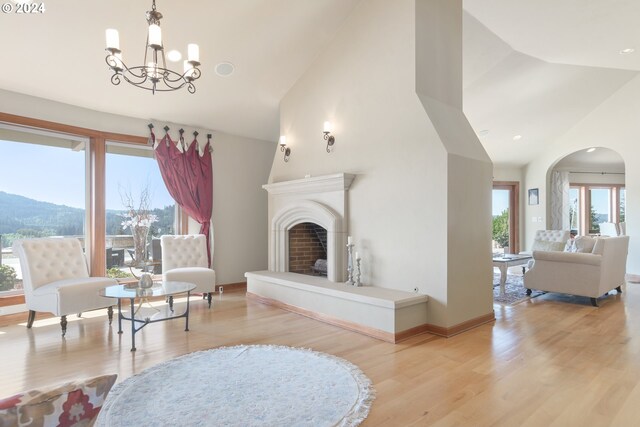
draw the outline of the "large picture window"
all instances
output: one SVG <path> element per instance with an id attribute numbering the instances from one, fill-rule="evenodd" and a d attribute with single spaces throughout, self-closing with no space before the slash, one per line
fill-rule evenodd
<path id="1" fill-rule="evenodd" d="M 104 276 L 108 274 L 107 267 L 116 267 L 115 276 L 144 271 L 156 273 L 161 271 L 159 251 L 152 249 L 159 235 L 186 232 L 186 218 L 177 215 L 180 211 L 167 193 L 151 148 L 146 137 L 105 132 L 8 114 L 0 112 L 0 156 L 2 163 L 0 170 L 0 306 L 24 303 L 21 288 L 22 274 L 19 263 L 12 251 L 12 242 L 19 238 L 62 236 L 73 236 L 80 240 L 86 255 L 91 276 Z M 150 214 L 154 218 L 143 243 L 139 263 L 132 264 L 131 252 L 135 257 L 136 249 L 132 241 L 130 224 L 125 228 L 126 218 L 121 196 L 128 190 L 131 197 L 137 197 L 141 189 L 148 189 Z"/>
<path id="2" fill-rule="evenodd" d="M 22 288 L 22 274 L 18 260 L 11 250 L 13 242 L 17 239 L 58 236 L 72 236 L 78 238 L 85 248 L 87 239 L 86 232 L 86 169 L 87 159 L 86 148 L 88 139 L 45 132 L 33 132 L 25 131 L 9 126 L 5 126 L 0 129 L 0 156 L 2 163 L 0 170 L 0 293 L 5 295 L 20 292 Z"/>

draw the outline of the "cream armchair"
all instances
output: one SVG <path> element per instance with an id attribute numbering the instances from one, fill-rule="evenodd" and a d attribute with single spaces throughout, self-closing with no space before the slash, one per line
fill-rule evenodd
<path id="1" fill-rule="evenodd" d="M 521 255 L 531 255 L 533 251 L 563 251 L 567 242 L 570 238 L 570 230 L 537 230 L 535 235 L 533 244 L 531 250 L 520 252 Z"/>
<path id="2" fill-rule="evenodd" d="M 207 297 L 209 308 L 211 307 L 212 295 L 215 291 L 215 282 L 216 278 L 214 270 L 209 268 L 206 244 L 206 239 L 204 235 L 161 235 L 163 275 L 163 281 L 180 281 L 196 284 L 195 292 L 202 292 Z"/>
<path id="3" fill-rule="evenodd" d="M 615 288 L 619 294 L 623 292 L 621 286 L 625 283 L 626 265 L 629 241 L 628 236 L 598 238 L 591 253 L 552 252 L 546 251 L 533 251 L 533 257 L 535 261 L 532 267 L 524 276 L 524 284 L 529 295 L 532 289 L 551 292 L 556 292 L 590 297 L 592 305 L 598 306 L 597 299 Z"/>
<path id="4" fill-rule="evenodd" d="M 25 300 L 29 313 L 27 328 L 32 328 L 36 312 L 49 312 L 61 317 L 62 336 L 66 335 L 67 315 L 108 307 L 109 325 L 112 321 L 114 300 L 99 296 L 99 290 L 108 286 L 117 285 L 117 280 L 103 277 L 89 277 L 86 259 L 78 238 L 44 238 L 13 241 L 13 251 L 18 255 L 22 272 Z"/>

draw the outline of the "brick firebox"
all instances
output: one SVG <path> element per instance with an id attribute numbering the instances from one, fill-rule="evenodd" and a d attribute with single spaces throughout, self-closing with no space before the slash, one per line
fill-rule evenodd
<path id="1" fill-rule="evenodd" d="M 298 224 L 289 230 L 289 271 L 294 273 L 314 275 L 313 267 L 318 259 L 327 260 L 326 246 L 327 240 L 327 230 L 317 224 L 307 223 Z"/>

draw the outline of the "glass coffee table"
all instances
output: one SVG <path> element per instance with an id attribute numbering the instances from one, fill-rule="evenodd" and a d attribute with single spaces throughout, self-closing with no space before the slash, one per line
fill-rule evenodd
<path id="1" fill-rule="evenodd" d="M 99 291 L 99 295 L 110 298 L 116 298 L 118 301 L 118 333 L 122 335 L 122 320 L 127 320 L 131 322 L 132 344 L 131 351 L 136 351 L 135 340 L 135 334 L 148 324 L 180 318 L 186 318 L 185 331 L 189 331 L 189 299 L 191 291 L 197 287 L 194 283 L 167 281 L 165 282 L 156 282 L 151 288 L 141 288 L 134 284 L 125 284 L 109 286 Z M 149 303 L 149 298 L 153 297 L 166 297 L 169 301 L 170 315 L 163 315 L 162 311 L 151 307 L 157 312 L 151 316 L 143 317 L 138 314 L 143 303 Z M 187 293 L 186 310 L 181 314 L 175 315 L 173 309 L 173 295 Z M 128 299 L 130 304 L 130 317 L 123 315 L 122 308 L 122 300 Z M 139 299 L 138 309 L 136 309 L 135 299 Z"/>

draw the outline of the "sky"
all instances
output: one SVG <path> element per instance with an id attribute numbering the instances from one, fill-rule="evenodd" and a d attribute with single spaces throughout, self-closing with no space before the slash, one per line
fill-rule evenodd
<path id="1" fill-rule="evenodd" d="M 591 201 L 593 206 L 595 207 L 596 213 L 603 214 L 609 214 L 609 191 L 604 189 L 593 189 L 591 193 Z M 493 216 L 499 215 L 506 209 L 508 209 L 509 194 L 509 190 L 493 190 L 492 211 Z"/>
<path id="2" fill-rule="evenodd" d="M 23 196 L 37 200 L 79 208 L 85 208 L 85 151 L 76 152 L 69 149 L 24 143 L 12 142 L 0 140 L 0 191 Z M 148 183 L 152 194 L 152 208 L 160 208 L 174 204 L 163 183 L 156 161 L 152 158 L 107 154 L 107 176 L 106 209 L 123 210 L 119 188 L 130 189 L 134 197 L 139 194 L 144 185 Z"/>

